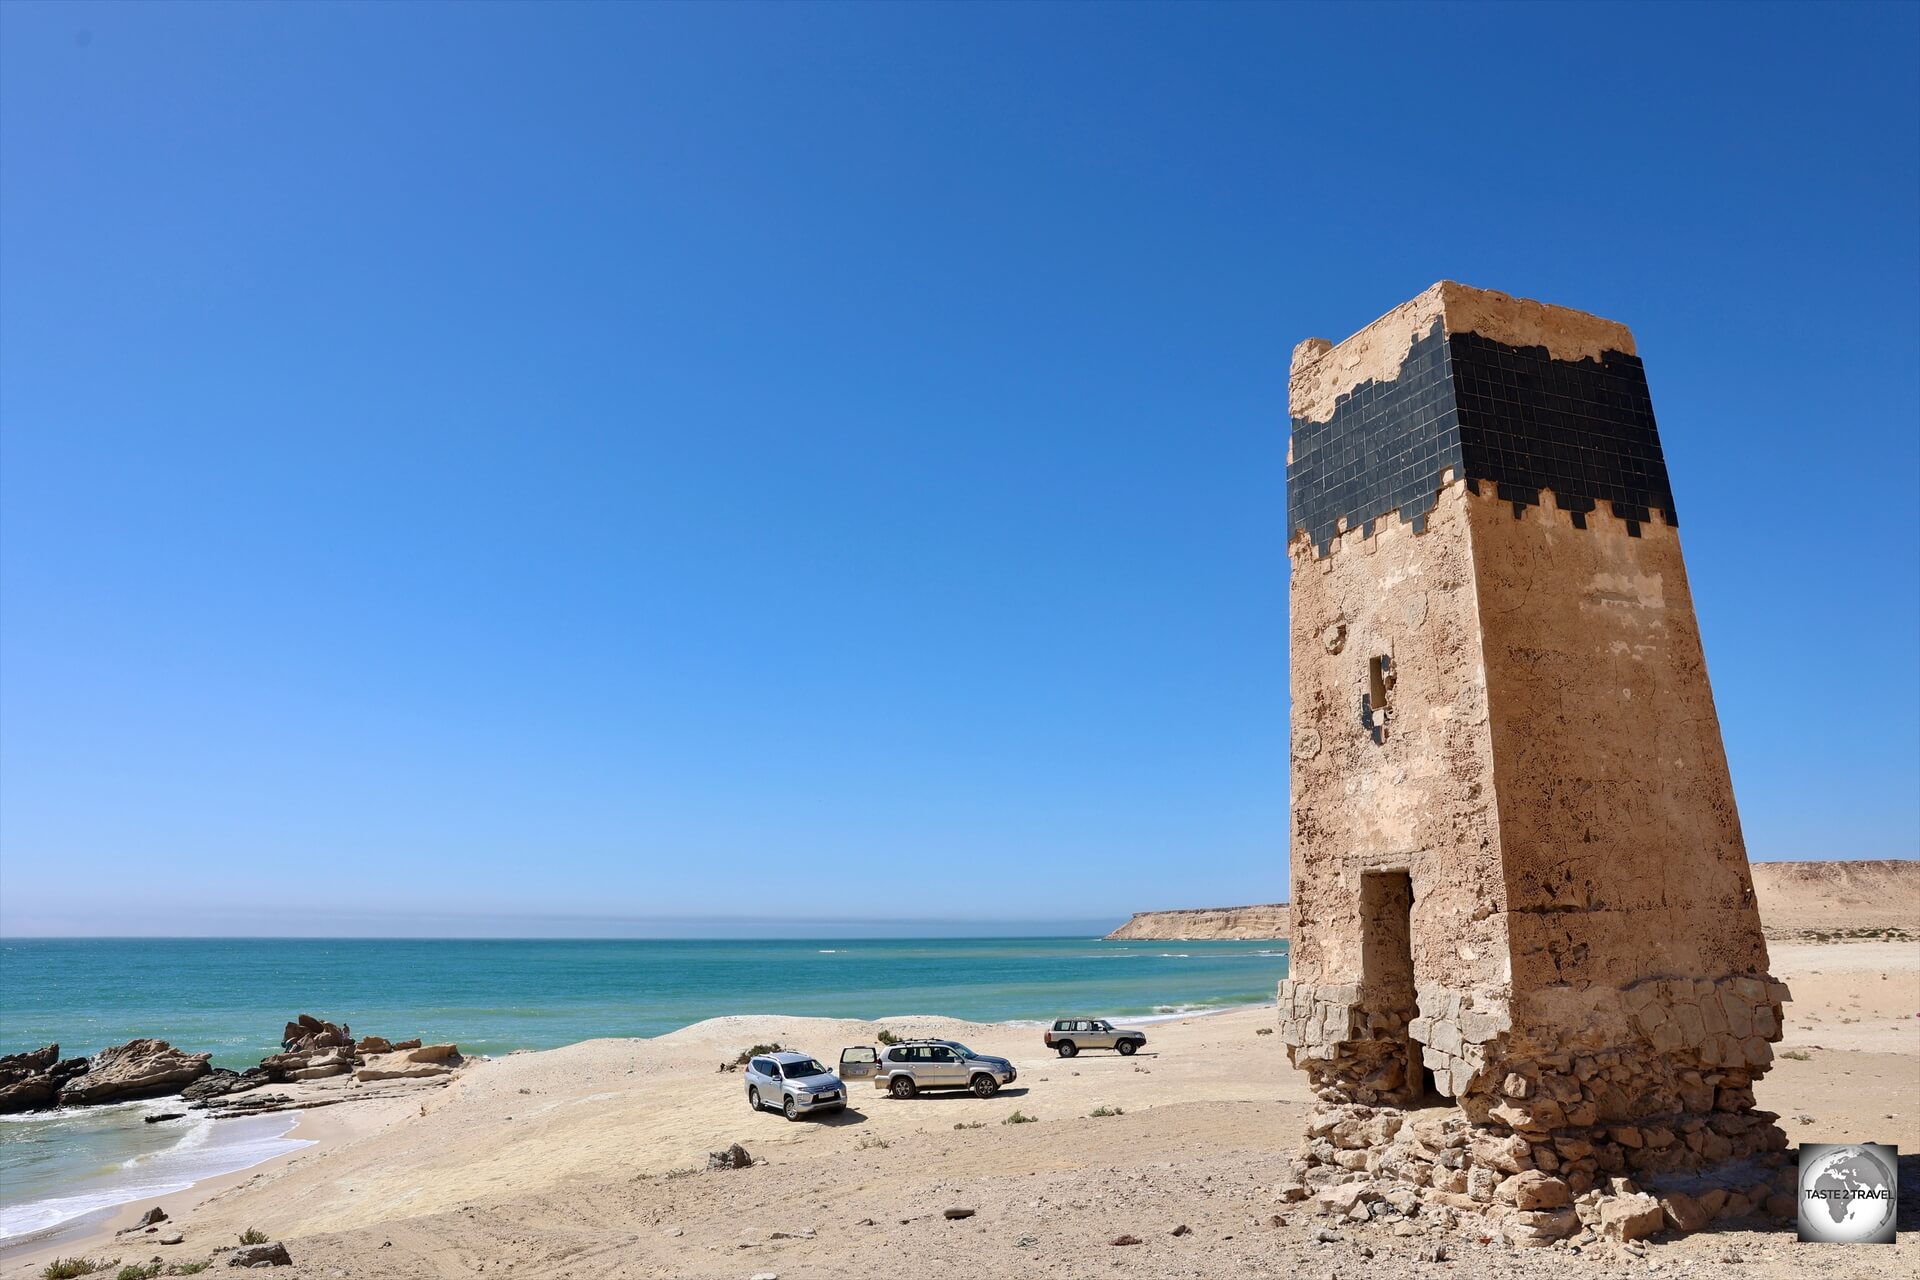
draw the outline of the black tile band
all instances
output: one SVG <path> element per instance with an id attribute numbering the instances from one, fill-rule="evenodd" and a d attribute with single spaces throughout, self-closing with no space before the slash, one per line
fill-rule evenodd
<path id="1" fill-rule="evenodd" d="M 1327 423 L 1293 422 L 1293 458 L 1288 468 L 1289 536 L 1305 533 L 1321 553 L 1337 535 L 1340 519 L 1371 534 L 1377 521 L 1394 511 L 1422 532 L 1448 466 L 1477 493 L 1485 482 L 1520 515 L 1549 488 L 1580 529 L 1588 526 L 1584 515 L 1605 500 L 1634 536 L 1656 510 L 1668 525 L 1678 524 L 1641 360 L 1612 350 L 1597 360 L 1556 360 L 1542 347 L 1514 348 L 1472 333 L 1445 336 L 1437 319 L 1429 333 L 1413 342 L 1397 379 L 1367 381 L 1339 398 Z"/>

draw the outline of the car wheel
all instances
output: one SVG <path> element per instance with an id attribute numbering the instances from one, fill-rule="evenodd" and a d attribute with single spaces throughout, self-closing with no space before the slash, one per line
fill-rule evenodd
<path id="1" fill-rule="evenodd" d="M 1071 1041 L 1060 1041 L 1056 1047 L 1058 1055 L 1063 1058 L 1073 1058 L 1077 1052 L 1077 1046 Z"/>
<path id="2" fill-rule="evenodd" d="M 978 1074 L 973 1077 L 970 1083 L 971 1091 L 977 1096 L 984 1099 L 993 1096 L 999 1089 L 999 1083 L 993 1076 L 986 1074 Z"/>
<path id="3" fill-rule="evenodd" d="M 749 1087 L 747 1094 L 747 1098 L 752 1109 L 756 1112 L 762 1110 L 762 1103 L 756 1087 Z"/>
<path id="4" fill-rule="evenodd" d="M 797 1121 L 801 1114 L 795 1096 L 789 1095 L 784 1099 L 783 1110 L 786 1117 L 789 1121 Z"/>
<path id="5" fill-rule="evenodd" d="M 1138 1047 L 1138 1043 L 1132 1040 L 1120 1040 L 1116 1046 L 1120 1054 L 1124 1056 L 1130 1056 L 1135 1052 Z"/>
<path id="6" fill-rule="evenodd" d="M 917 1085 L 911 1077 L 902 1075 L 894 1077 L 890 1083 L 890 1092 L 893 1097 L 899 1099 L 906 1099 L 914 1097 L 917 1092 Z"/>

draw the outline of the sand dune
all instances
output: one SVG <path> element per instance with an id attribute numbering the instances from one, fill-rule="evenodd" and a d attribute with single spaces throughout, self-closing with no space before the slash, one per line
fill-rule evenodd
<path id="1" fill-rule="evenodd" d="M 1788 939 L 1812 933 L 1847 934 L 1892 929 L 1920 935 L 1920 860 L 1885 860 L 1762 862 L 1752 863 L 1754 883 L 1764 925 L 1769 935 Z"/>

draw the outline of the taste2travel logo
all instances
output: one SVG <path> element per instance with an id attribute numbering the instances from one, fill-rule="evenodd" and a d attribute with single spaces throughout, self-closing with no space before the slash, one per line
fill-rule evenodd
<path id="1" fill-rule="evenodd" d="M 1882 1144 L 1802 1144 L 1799 1157 L 1798 1238 L 1801 1242 L 1890 1243 L 1894 1241 L 1897 1198 L 1897 1148 Z"/>

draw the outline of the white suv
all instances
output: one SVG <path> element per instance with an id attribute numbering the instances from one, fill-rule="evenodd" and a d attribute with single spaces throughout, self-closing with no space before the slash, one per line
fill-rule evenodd
<path id="1" fill-rule="evenodd" d="M 745 1077 L 748 1102 L 757 1111 L 768 1105 L 778 1106 L 791 1122 L 814 1111 L 843 1109 L 847 1103 L 847 1085 L 823 1065 L 805 1054 L 790 1052 L 778 1052 L 752 1057 L 746 1066 Z"/>

